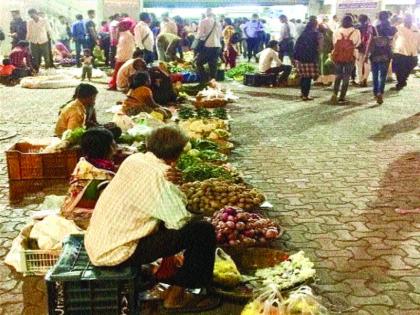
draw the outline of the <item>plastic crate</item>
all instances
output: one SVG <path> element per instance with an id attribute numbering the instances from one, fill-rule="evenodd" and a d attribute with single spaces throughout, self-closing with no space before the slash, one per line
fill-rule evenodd
<path id="1" fill-rule="evenodd" d="M 9 199 L 13 202 L 21 200 L 26 194 L 40 191 L 47 187 L 61 183 L 65 183 L 70 177 L 77 163 L 80 156 L 80 150 L 75 149 L 54 153 L 39 153 L 46 145 L 35 145 L 28 143 L 16 143 L 6 151 L 6 158 L 8 171 L 9 185 Z"/>
<path id="2" fill-rule="evenodd" d="M 91 264 L 84 247 L 83 239 L 83 235 L 72 235 L 64 241 L 63 251 L 57 263 L 47 274 L 45 278 L 47 287 L 49 315 L 61 314 L 82 315 L 118 315 L 122 314 L 131 315 L 138 315 L 139 311 L 138 298 L 137 300 L 138 291 L 137 287 L 139 275 L 136 268 L 132 266 L 116 267 L 112 268 L 96 267 Z"/>
<path id="3" fill-rule="evenodd" d="M 246 75 L 245 73 L 243 84 L 247 86 L 259 87 L 272 85 L 276 83 L 276 74 L 256 73 L 247 73 Z"/>
<path id="4" fill-rule="evenodd" d="M 22 250 L 21 253 L 21 260 L 22 264 L 21 269 L 24 275 L 44 275 L 55 265 L 59 258 L 61 250 Z"/>

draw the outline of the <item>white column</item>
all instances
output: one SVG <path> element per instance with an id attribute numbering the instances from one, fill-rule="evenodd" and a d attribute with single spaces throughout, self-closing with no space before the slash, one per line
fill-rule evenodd
<path id="1" fill-rule="evenodd" d="M 143 12 L 144 8 L 144 0 L 139 0 L 139 6 L 140 12 Z"/>

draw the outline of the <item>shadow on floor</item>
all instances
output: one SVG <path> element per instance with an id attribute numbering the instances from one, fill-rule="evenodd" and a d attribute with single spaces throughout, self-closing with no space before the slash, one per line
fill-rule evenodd
<path id="1" fill-rule="evenodd" d="M 375 141 L 383 141 L 388 140 L 401 133 L 406 133 L 416 129 L 420 126 L 420 112 L 412 116 L 403 119 L 391 124 L 384 125 L 378 133 L 368 138 Z"/>

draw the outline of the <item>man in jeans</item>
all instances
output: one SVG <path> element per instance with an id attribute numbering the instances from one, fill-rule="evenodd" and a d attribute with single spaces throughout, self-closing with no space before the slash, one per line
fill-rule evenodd
<path id="1" fill-rule="evenodd" d="M 83 16 L 81 14 L 77 14 L 79 15 L 76 15 L 76 20 L 72 25 L 71 30 L 73 41 L 75 42 L 76 52 L 76 62 L 78 66 L 81 66 L 80 59 L 82 48 L 86 48 L 86 34 L 85 25 L 83 20 Z"/>
<path id="2" fill-rule="evenodd" d="M 27 23 L 27 40 L 29 41 L 32 54 L 33 58 L 33 66 L 36 72 L 38 72 L 43 56 L 46 67 L 48 68 L 49 62 L 49 48 L 48 43 L 51 36 L 51 31 L 50 26 L 47 20 L 40 17 L 36 9 L 29 9 L 28 13 L 31 19 Z"/>
<path id="3" fill-rule="evenodd" d="M 410 15 L 406 15 L 403 24 L 398 26 L 395 38 L 394 51 L 393 64 L 394 72 L 396 73 L 397 81 L 397 86 L 392 90 L 401 91 L 407 84 L 407 80 L 411 72 L 418 63 L 418 53 L 420 41 L 419 32 L 417 28 L 413 24 L 413 17 Z"/>
<path id="4" fill-rule="evenodd" d="M 205 83 L 211 80 L 216 78 L 217 72 L 217 63 L 220 53 L 221 45 L 222 29 L 221 25 L 217 20 L 211 9 L 207 9 L 206 17 L 199 24 L 197 37 L 201 40 L 206 40 L 203 49 L 198 54 L 196 60 L 196 64 L 201 83 Z M 209 68 L 209 74 L 207 74 L 204 68 L 204 64 L 208 64 Z"/>
<path id="5" fill-rule="evenodd" d="M 210 223 L 202 221 L 191 221 L 191 214 L 185 209 L 185 197 L 176 185 L 180 175 L 173 167 L 188 142 L 188 138 L 176 127 L 164 126 L 154 130 L 146 140 L 147 153 L 134 154 L 123 162 L 114 178 L 100 196 L 93 213 L 85 238 L 85 246 L 91 262 L 97 266 L 117 266 L 123 264 L 129 264 L 139 266 L 153 262 L 160 258 L 171 257 L 184 250 L 184 262 L 170 281 L 172 285 L 168 290 L 163 304 L 165 308 L 181 312 L 193 309 L 198 312 L 218 306 L 218 300 L 205 294 L 193 294 L 186 292 L 185 288 L 206 288 L 211 284 L 215 257 L 216 239 L 214 228 Z"/>

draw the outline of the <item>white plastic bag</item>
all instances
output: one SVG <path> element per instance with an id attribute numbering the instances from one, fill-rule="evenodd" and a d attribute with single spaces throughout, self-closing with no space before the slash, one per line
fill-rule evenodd
<path id="1" fill-rule="evenodd" d="M 135 125 L 134 121 L 128 116 L 124 114 L 120 113 L 116 113 L 113 118 L 113 122 L 120 128 L 121 128 L 123 132 L 125 132 L 130 129 L 134 127 Z"/>

